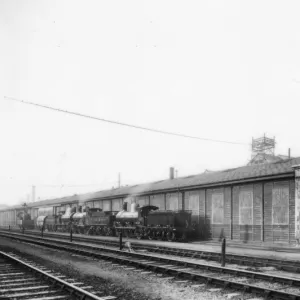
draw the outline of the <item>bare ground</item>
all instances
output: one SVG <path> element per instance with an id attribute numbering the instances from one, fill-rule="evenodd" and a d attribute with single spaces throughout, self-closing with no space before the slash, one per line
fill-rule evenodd
<path id="1" fill-rule="evenodd" d="M 0 237 L 0 244 L 1 248 L 14 249 L 14 252 L 24 255 L 29 259 L 67 276 L 81 281 L 89 285 L 93 286 L 95 291 L 102 292 L 102 295 L 112 295 L 125 300 L 188 300 L 231 299 L 263 299 L 257 298 L 250 294 L 243 295 L 235 291 L 214 288 L 216 287 L 187 282 L 180 282 L 180 280 L 170 279 L 165 279 L 154 273 L 143 273 L 143 270 L 136 269 L 130 270 L 123 266 L 113 265 L 108 262 L 81 256 L 71 254 L 67 252 L 54 250 L 34 245 L 12 241 Z"/>

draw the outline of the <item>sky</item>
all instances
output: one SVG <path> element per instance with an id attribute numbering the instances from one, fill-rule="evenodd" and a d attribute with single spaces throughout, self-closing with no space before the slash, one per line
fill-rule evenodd
<path id="1" fill-rule="evenodd" d="M 220 1 L 136 0 L 88 1 L 0 0 L 0 66 L 0 187 L 1 193 L 0 204 L 13 205 L 29 200 L 32 185 L 36 186 L 36 199 L 46 199 L 107 189 L 118 186 L 118 174 L 121 173 L 121 186 L 167 179 L 171 165 L 178 170 L 178 177 L 200 173 L 207 169 L 218 170 L 246 165 L 251 157 L 251 140 L 265 135 L 276 138 L 276 154 L 287 154 L 290 147 L 292 156 L 300 156 L 299 131 L 298 127 L 300 86 L 300 34 L 299 1 Z M 233 144 L 183 138 L 134 129 L 49 110 L 12 101 L 5 97 L 10 97 L 115 121 L 210 139 L 241 143 Z"/>

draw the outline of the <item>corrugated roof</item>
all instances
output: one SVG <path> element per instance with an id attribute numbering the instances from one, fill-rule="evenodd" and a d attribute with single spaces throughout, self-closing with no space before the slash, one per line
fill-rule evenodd
<path id="1" fill-rule="evenodd" d="M 52 205 L 62 203 L 83 202 L 96 199 L 115 197 L 125 197 L 128 195 L 149 193 L 182 188 L 228 183 L 238 181 L 242 182 L 248 180 L 261 177 L 266 177 L 280 175 L 285 175 L 289 174 L 293 177 L 293 171 L 292 166 L 300 164 L 300 157 L 299 157 L 273 163 L 253 165 L 218 171 L 208 173 L 206 172 L 197 175 L 182 177 L 170 180 L 170 179 L 149 183 L 124 187 L 79 195 L 36 202 L 28 204 L 28 207 L 46 205 Z"/>

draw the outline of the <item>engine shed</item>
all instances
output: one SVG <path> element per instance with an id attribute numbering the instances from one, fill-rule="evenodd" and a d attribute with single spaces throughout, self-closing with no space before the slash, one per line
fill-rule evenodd
<path id="1" fill-rule="evenodd" d="M 166 210 L 179 211 L 183 210 L 192 212 L 192 221 L 196 223 L 197 239 L 219 239 L 223 237 L 232 240 L 256 243 L 295 243 L 300 234 L 300 158 L 292 158 L 276 162 L 251 165 L 225 170 L 213 172 L 206 172 L 201 174 L 178 178 L 173 178 L 141 185 L 129 186 L 92 193 L 37 202 L 27 204 L 33 218 L 37 218 L 39 208 L 52 207 L 54 215 L 68 207 L 76 207 L 84 205 L 94 208 L 100 208 L 104 211 L 111 211 L 116 212 L 121 211 L 124 202 L 156 206 L 162 211 Z M 12 225 L 15 220 L 16 212 L 21 207 L 12 207 L 5 210 L 0 211 L 0 226 Z"/>

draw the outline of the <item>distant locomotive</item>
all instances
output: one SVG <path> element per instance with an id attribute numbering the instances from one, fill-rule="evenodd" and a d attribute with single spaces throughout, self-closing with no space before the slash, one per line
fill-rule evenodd
<path id="1" fill-rule="evenodd" d="M 73 228 L 74 232 L 79 233 L 86 234 L 95 235 L 114 236 L 114 226 L 115 216 L 113 212 L 104 212 L 99 208 L 93 208 L 85 207 L 83 208 L 79 207 L 79 211 L 72 216 Z"/>
<path id="2" fill-rule="evenodd" d="M 126 202 L 122 210 L 116 216 L 116 221 L 115 226 L 117 236 L 122 231 L 126 237 L 135 237 L 139 239 L 143 238 L 173 241 L 180 240 L 184 241 L 189 238 L 191 238 L 194 231 L 194 227 L 191 223 L 191 213 L 186 211 L 158 211 L 158 207 L 154 206 L 147 206 L 139 207 L 136 203 L 131 204 L 131 209 L 129 213 L 127 210 Z"/>
<path id="3" fill-rule="evenodd" d="M 68 208 L 64 214 L 57 216 L 39 216 L 37 220 L 37 227 L 41 230 L 42 228 L 49 231 L 70 232 L 71 228 L 74 233 L 93 235 L 112 236 L 119 236 L 121 232 L 126 237 L 134 237 L 140 239 L 144 238 L 173 241 L 179 240 L 184 241 L 191 237 L 194 232 L 194 228 L 191 222 L 191 212 L 183 211 L 158 211 L 158 207 L 149 205 L 140 207 L 136 203 L 132 203 L 130 207 L 130 211 L 127 210 L 127 203 L 125 202 L 123 206 L 123 210 L 118 212 L 104 212 L 99 208 L 79 207 L 77 213 L 75 208 Z"/>
<path id="4" fill-rule="evenodd" d="M 17 225 L 19 226 L 20 230 L 29 229 L 34 229 L 34 220 L 31 219 L 31 215 L 28 212 L 26 207 L 24 207 L 24 210 L 19 212 L 17 215 Z"/>
<path id="5" fill-rule="evenodd" d="M 76 208 L 74 208 L 68 207 L 65 212 L 61 212 L 57 215 L 40 215 L 37 217 L 36 224 L 37 229 L 42 230 L 46 230 L 50 232 L 52 231 L 57 232 L 55 231 L 62 232 L 69 232 L 71 228 L 72 221 L 72 217 L 76 214 Z"/>
<path id="6" fill-rule="evenodd" d="M 42 216 L 42 215 L 37 217 L 36 224 L 37 229 L 42 230 L 46 230 L 50 232 L 55 231 L 53 232 L 57 231 L 58 228 L 62 229 L 61 227 L 61 219 L 62 215 L 61 214 L 57 216 L 53 215 L 53 216 L 50 215 L 46 216 Z M 60 230 L 62 231 L 64 230 Z"/>
<path id="7" fill-rule="evenodd" d="M 150 212 L 158 209 L 158 207 L 149 205 L 140 207 L 135 203 L 132 203 L 130 207 L 130 211 L 127 211 L 127 201 L 123 205 L 123 210 L 117 213 L 115 225 L 116 235 L 119 236 L 121 232 L 128 237 L 135 237 L 139 239 L 146 237 L 147 220 Z"/>

